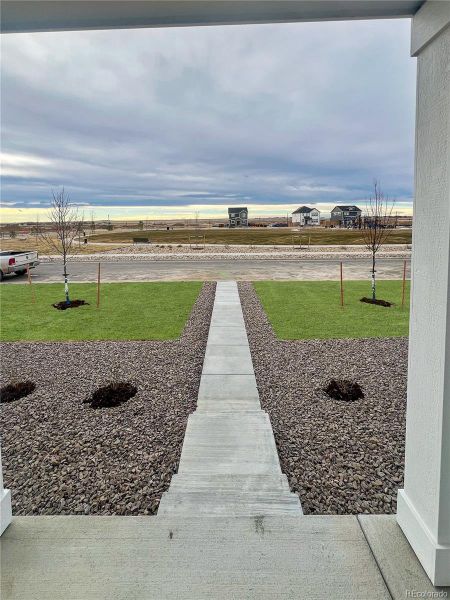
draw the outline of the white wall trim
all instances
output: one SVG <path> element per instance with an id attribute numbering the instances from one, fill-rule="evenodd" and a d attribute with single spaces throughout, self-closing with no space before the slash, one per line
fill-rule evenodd
<path id="1" fill-rule="evenodd" d="M 428 0 L 419 10 L 414 17 L 412 22 L 411 43 L 411 56 L 416 56 L 436 37 L 447 27 L 450 26 L 450 2 L 439 0 Z"/>
<path id="2" fill-rule="evenodd" d="M 397 504 L 397 521 L 431 581 L 436 586 L 450 586 L 450 545 L 444 545 L 438 544 L 411 501 L 403 488 L 398 491 Z"/>
<path id="3" fill-rule="evenodd" d="M 11 522 L 12 518 L 11 498 L 10 489 L 1 489 L 0 492 L 0 536 Z"/>

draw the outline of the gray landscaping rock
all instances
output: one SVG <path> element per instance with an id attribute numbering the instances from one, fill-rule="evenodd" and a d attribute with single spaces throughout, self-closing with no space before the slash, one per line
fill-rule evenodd
<path id="1" fill-rule="evenodd" d="M 304 514 L 395 513 L 397 489 L 403 485 L 407 369 L 407 338 L 281 341 L 276 338 L 252 285 L 248 283 L 239 283 L 239 289 L 262 407 L 269 413 L 280 458 L 282 471 L 288 476 L 291 489 L 299 494 Z M 356 402 L 333 402 L 322 389 L 332 378 L 358 381 L 364 391 L 364 399 Z"/>

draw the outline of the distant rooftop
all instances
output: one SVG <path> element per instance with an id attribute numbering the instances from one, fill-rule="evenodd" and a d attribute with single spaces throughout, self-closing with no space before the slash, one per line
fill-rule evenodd
<path id="1" fill-rule="evenodd" d="M 229 207 L 228 209 L 228 213 L 235 212 L 239 212 L 244 211 L 248 212 L 248 211 L 247 207 Z"/>
<path id="2" fill-rule="evenodd" d="M 314 208 L 312 208 L 305 206 L 303 206 L 293 211 L 292 215 L 293 214 L 304 213 L 308 213 L 312 212 L 313 209 L 314 211 Z M 318 210 L 316 207 L 315 210 Z"/>
<path id="3" fill-rule="evenodd" d="M 336 205 L 332 211 L 332 212 L 336 210 L 336 209 L 348 211 L 354 210 L 352 211 L 360 211 L 362 210 L 358 207 L 354 205 Z"/>

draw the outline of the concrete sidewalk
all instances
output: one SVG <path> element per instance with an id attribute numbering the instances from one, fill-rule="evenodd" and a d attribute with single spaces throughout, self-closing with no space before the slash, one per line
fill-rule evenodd
<path id="1" fill-rule="evenodd" d="M 287 478 L 282 474 L 269 417 L 261 408 L 237 286 L 234 282 L 218 282 L 200 385 L 197 411 L 189 417 L 178 472 L 173 478 L 168 492 L 163 495 L 158 512 L 158 517 L 182 515 L 195 517 L 200 515 L 230 517 L 280 515 L 302 515 L 298 496 L 290 492 Z"/>

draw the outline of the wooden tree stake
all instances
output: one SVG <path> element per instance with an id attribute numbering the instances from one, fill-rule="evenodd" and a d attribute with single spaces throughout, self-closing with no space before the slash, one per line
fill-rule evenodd
<path id="1" fill-rule="evenodd" d="M 340 265 L 340 289 L 341 303 L 341 307 L 344 308 L 344 297 L 343 278 L 343 263 L 341 260 Z"/>
<path id="2" fill-rule="evenodd" d="M 27 265 L 27 270 L 28 282 L 30 286 L 32 302 L 32 304 L 35 304 L 35 296 L 34 289 L 32 285 L 32 279 L 29 265 Z"/>

